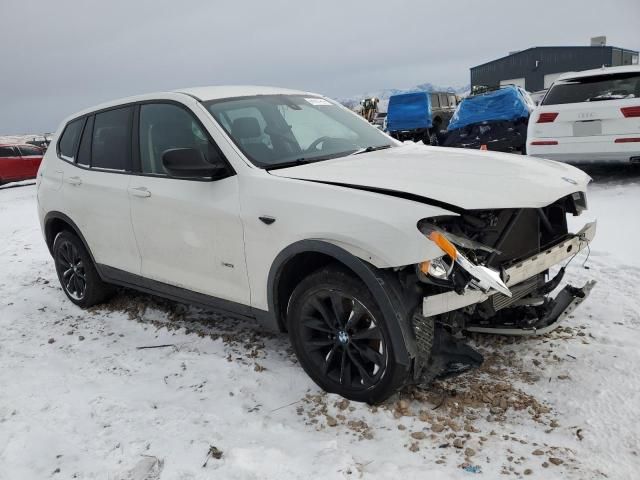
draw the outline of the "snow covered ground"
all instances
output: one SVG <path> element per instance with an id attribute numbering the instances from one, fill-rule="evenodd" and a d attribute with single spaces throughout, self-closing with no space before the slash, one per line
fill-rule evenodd
<path id="1" fill-rule="evenodd" d="M 593 217 L 599 218 L 599 229 L 587 267 L 582 269 L 583 255 L 572 262 L 566 278 L 579 285 L 594 277 L 599 282 L 588 300 L 562 328 L 545 337 L 514 340 L 487 336 L 473 339 L 487 359 L 481 370 L 437 384 L 428 392 L 410 389 L 379 407 L 350 403 L 320 391 L 296 364 L 286 337 L 266 334 L 250 324 L 132 292 L 122 292 L 107 305 L 87 312 L 74 307 L 62 293 L 37 223 L 34 185 L 0 187 L 0 394 L 0 480 L 61 478 L 140 479 L 382 478 L 449 479 L 467 478 L 622 479 L 638 478 L 640 467 L 640 254 L 637 249 L 640 232 L 640 172 L 636 171 L 597 172 L 589 197 L 590 213 L 571 222 L 578 227 Z"/>

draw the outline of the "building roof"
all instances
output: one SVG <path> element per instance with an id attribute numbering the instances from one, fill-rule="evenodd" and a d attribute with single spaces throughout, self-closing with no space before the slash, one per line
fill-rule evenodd
<path id="1" fill-rule="evenodd" d="M 582 46 L 540 46 L 532 47 L 506 55 L 502 57 L 471 67 L 473 69 L 496 62 L 533 50 L 540 49 L 601 49 L 606 48 L 617 49 L 634 53 L 638 53 L 638 51 L 609 45 L 597 46 Z"/>

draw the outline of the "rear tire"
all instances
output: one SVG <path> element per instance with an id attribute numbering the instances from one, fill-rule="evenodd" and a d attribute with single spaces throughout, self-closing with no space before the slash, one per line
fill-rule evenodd
<path id="1" fill-rule="evenodd" d="M 361 402 L 376 403 L 385 400 L 404 384 L 409 373 L 406 367 L 396 362 L 394 352 L 406 346 L 401 342 L 394 343 L 387 322 L 373 297 L 365 285 L 349 271 L 337 265 L 329 265 L 303 279 L 292 293 L 287 313 L 289 335 L 296 355 L 306 373 L 325 391 L 338 394 L 348 399 Z"/>
<path id="2" fill-rule="evenodd" d="M 71 301 L 82 308 L 87 308 L 105 301 L 114 293 L 115 288 L 101 280 L 93 262 L 83 243 L 78 236 L 68 231 L 62 231 L 56 236 L 52 250 L 57 274 L 63 290 Z"/>

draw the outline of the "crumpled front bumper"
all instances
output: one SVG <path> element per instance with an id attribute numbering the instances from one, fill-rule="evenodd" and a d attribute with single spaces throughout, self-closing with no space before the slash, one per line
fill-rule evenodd
<path id="1" fill-rule="evenodd" d="M 583 249 L 593 240 L 596 230 L 596 221 L 586 225 L 577 233 L 567 239 L 552 246 L 539 253 L 521 261 L 504 270 L 501 275 L 503 281 L 509 287 L 514 287 L 523 282 L 574 256 Z M 499 292 L 492 291 L 486 292 L 470 289 L 459 295 L 453 291 L 424 298 L 422 311 L 423 317 L 430 317 L 482 302 Z M 557 320 L 561 319 L 566 311 L 574 308 L 585 299 L 596 282 L 592 281 L 587 283 L 581 290 L 568 286 L 561 292 L 555 300 L 557 306 L 549 316 L 554 316 L 551 322 L 542 322 L 546 325 L 557 324 Z M 497 328 L 485 327 L 471 327 L 467 329 L 471 331 L 511 334 L 534 334 L 533 330 L 525 332 L 520 329 L 504 329 L 500 333 Z M 545 333 L 540 329 L 535 329 L 538 334 Z"/>
<path id="2" fill-rule="evenodd" d="M 536 324 L 529 327 L 489 327 L 472 325 L 465 328 L 468 332 L 487 333 L 503 335 L 530 336 L 543 335 L 555 329 L 561 321 L 570 315 L 588 296 L 596 283 L 594 279 L 585 284 L 582 288 L 578 288 L 568 285 L 553 299 L 553 308 L 544 317 L 539 319 Z"/>

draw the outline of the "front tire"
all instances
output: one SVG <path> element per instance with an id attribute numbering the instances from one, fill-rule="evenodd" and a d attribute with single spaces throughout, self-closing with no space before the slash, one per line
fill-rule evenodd
<path id="1" fill-rule="evenodd" d="M 404 384 L 408 374 L 407 368 L 397 363 L 394 354 L 395 349 L 407 347 L 403 345 L 394 345 L 386 320 L 366 286 L 348 271 L 337 266 L 327 266 L 307 277 L 295 288 L 290 300 L 287 315 L 289 333 L 295 353 L 306 373 L 322 388 L 328 392 L 338 394 L 350 400 L 372 403 L 382 402 Z"/>
<path id="2" fill-rule="evenodd" d="M 82 308 L 87 308 L 105 301 L 112 295 L 114 288 L 100 279 L 92 260 L 83 243 L 76 235 L 68 231 L 63 231 L 56 236 L 53 247 L 53 254 L 57 275 L 63 290 L 71 301 Z"/>

